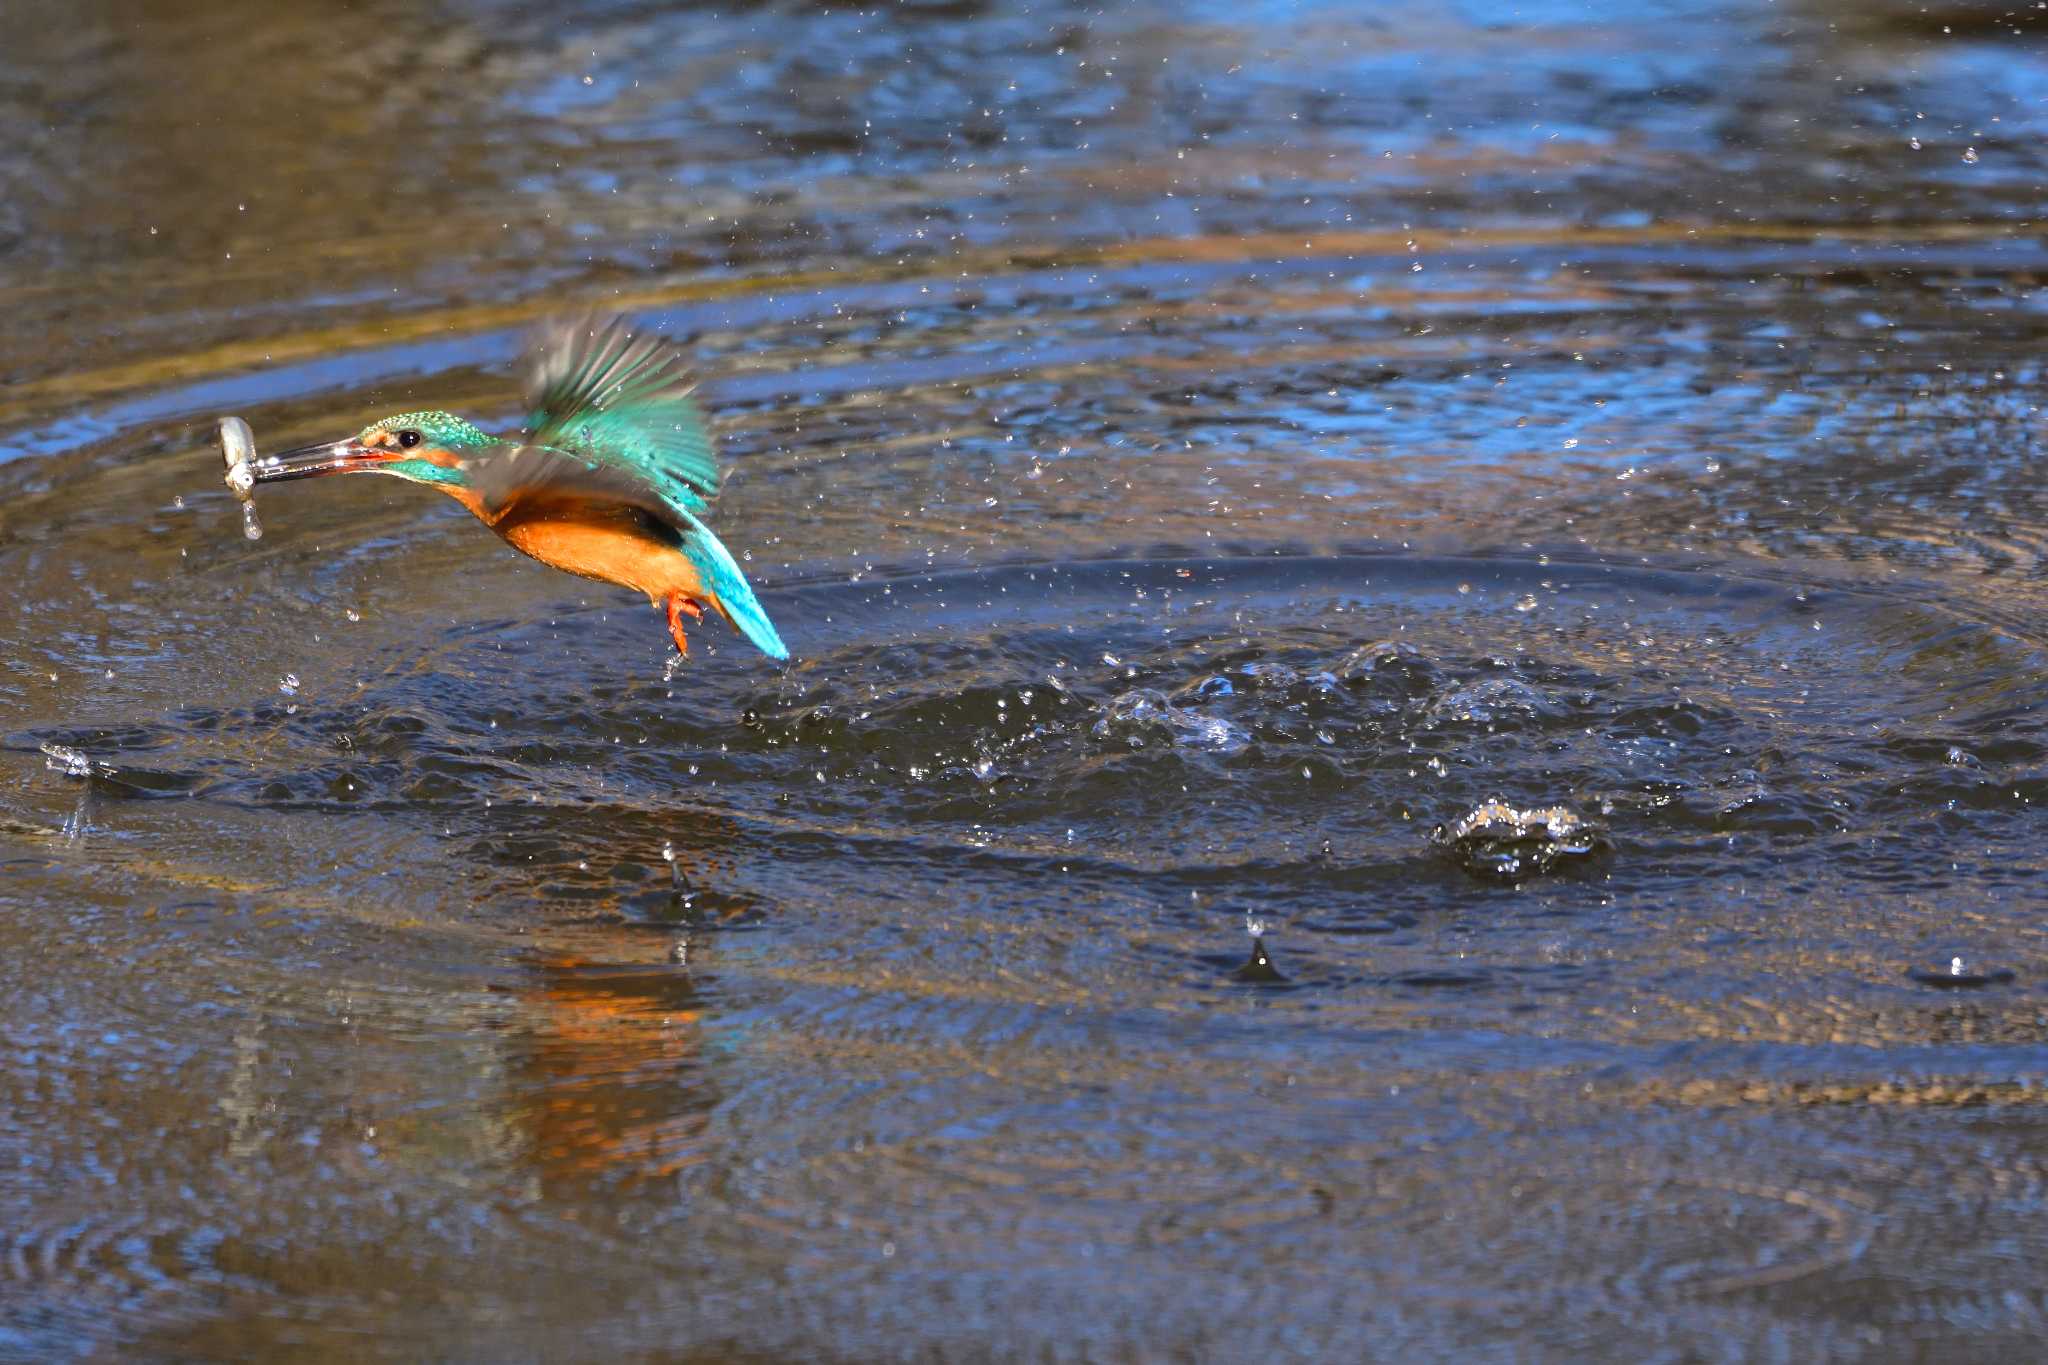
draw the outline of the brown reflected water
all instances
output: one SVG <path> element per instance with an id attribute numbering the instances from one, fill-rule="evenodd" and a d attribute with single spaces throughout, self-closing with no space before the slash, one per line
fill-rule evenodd
<path id="1" fill-rule="evenodd" d="M 27 4 L 0 51 L 0 914 L 0 1359 L 2019 1359 L 2041 1338 L 2048 999 L 2042 994 L 2048 504 L 2038 477 L 2045 46 L 2031 11 L 1811 3 L 1468 6 L 554 6 L 447 0 L 439 4 Z M 717 516 L 797 655 L 778 668 L 715 632 L 672 679 L 662 624 L 639 603 L 520 561 L 439 500 L 371 479 L 281 490 L 246 543 L 208 442 L 222 411 L 283 446 L 429 404 L 512 426 L 518 332 L 553 308 L 625 308 L 695 346 L 734 470 Z"/>

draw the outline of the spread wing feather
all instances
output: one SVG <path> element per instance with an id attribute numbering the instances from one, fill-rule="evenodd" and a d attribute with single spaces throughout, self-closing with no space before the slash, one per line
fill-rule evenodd
<path id="1" fill-rule="evenodd" d="M 719 472 L 710 431 L 692 394 L 694 383 L 680 349 L 649 333 L 636 333 L 623 318 L 588 317 L 545 321 L 532 335 L 525 360 L 525 396 L 531 410 L 527 423 L 530 443 L 565 450 L 635 474 L 691 512 L 702 513 L 719 488 Z"/>

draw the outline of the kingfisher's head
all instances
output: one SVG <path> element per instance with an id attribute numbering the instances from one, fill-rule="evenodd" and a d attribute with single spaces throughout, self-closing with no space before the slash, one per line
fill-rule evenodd
<path id="1" fill-rule="evenodd" d="M 495 444 L 495 439 L 464 419 L 444 410 L 399 413 L 370 424 L 354 437 L 303 447 L 256 459 L 250 466 L 257 484 L 353 472 L 376 472 L 449 488 L 463 487 L 470 458 Z"/>

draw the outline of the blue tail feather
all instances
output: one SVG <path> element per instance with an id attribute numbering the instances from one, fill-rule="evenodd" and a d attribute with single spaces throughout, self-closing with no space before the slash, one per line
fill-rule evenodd
<path id="1" fill-rule="evenodd" d="M 716 536 L 694 516 L 684 513 L 688 528 L 683 540 L 683 551 L 697 569 L 720 609 L 745 637 L 771 658 L 786 661 L 790 654 L 737 563 Z"/>

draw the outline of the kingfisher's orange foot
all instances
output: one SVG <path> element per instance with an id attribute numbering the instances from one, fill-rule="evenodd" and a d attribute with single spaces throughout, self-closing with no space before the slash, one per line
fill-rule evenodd
<path id="1" fill-rule="evenodd" d="M 702 609 L 698 603 L 678 591 L 669 595 L 666 604 L 667 620 L 673 640 L 680 656 L 688 657 L 688 646 L 682 620 L 686 615 L 693 624 L 701 623 Z"/>

